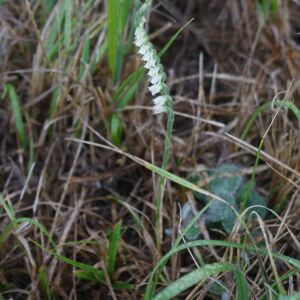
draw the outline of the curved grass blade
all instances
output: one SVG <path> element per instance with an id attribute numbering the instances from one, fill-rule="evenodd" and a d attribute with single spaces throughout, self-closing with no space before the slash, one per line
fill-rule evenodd
<path id="1" fill-rule="evenodd" d="M 248 296 L 247 289 L 248 291 L 247 285 L 243 276 L 237 269 L 234 265 L 227 263 L 215 263 L 211 264 L 208 264 L 189 273 L 183 276 L 171 284 L 163 290 L 156 295 L 153 300 L 166 300 L 171 299 L 176 296 L 180 294 L 180 293 L 196 284 L 200 281 L 208 279 L 211 276 L 216 275 L 219 273 L 230 271 L 233 271 L 236 277 L 237 287 L 237 294 L 238 294 L 236 299 L 244 300 L 248 300 Z"/>
<path id="2" fill-rule="evenodd" d="M 154 268 L 150 276 L 147 286 L 144 299 L 149 300 L 153 298 L 154 293 L 156 285 L 157 279 L 162 271 L 163 268 L 167 262 L 170 257 L 176 253 L 186 249 L 195 247 L 212 246 L 219 246 L 238 249 L 241 249 L 250 253 L 255 254 L 259 254 L 267 256 L 269 252 L 263 248 L 256 248 L 252 246 L 240 244 L 240 243 L 224 241 L 220 240 L 199 240 L 197 241 L 189 242 L 173 248 L 160 260 Z M 300 260 L 295 259 L 284 255 L 272 252 L 272 256 L 277 259 L 287 263 L 291 265 L 300 270 Z"/>
<path id="3" fill-rule="evenodd" d="M 254 123 L 260 114 L 261 114 L 273 106 L 276 107 L 281 107 L 286 108 L 292 111 L 297 119 L 300 121 L 300 111 L 292 102 L 288 101 L 274 100 L 276 101 L 270 101 L 265 103 L 256 109 L 247 123 L 242 133 L 240 139 L 245 140 L 248 134 Z"/>

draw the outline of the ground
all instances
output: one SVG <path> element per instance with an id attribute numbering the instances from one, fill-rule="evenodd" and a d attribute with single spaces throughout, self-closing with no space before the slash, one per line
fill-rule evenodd
<path id="1" fill-rule="evenodd" d="M 244 299 L 240 291 L 242 286 L 250 299 L 277 299 L 281 295 L 291 295 L 300 290 L 299 198 L 300 166 L 300 95 L 299 82 L 300 54 L 300 2 L 272 0 L 218 0 L 154 1 L 147 19 L 149 39 L 158 52 L 175 36 L 161 60 L 174 104 L 175 120 L 171 141 L 171 151 L 162 208 L 163 241 L 158 240 L 156 202 L 160 174 L 164 149 L 167 115 L 152 113 L 152 97 L 148 90 L 147 76 L 143 74 L 143 62 L 134 43 L 134 34 L 140 1 L 36 0 L 0 1 L 0 194 L 0 299 L 143 299 L 151 273 L 168 251 L 175 248 L 187 223 L 213 199 L 195 192 L 201 188 L 224 200 L 199 216 L 192 227 L 196 236 L 186 236 L 179 243 L 190 248 L 173 254 L 165 264 L 155 290 L 155 295 L 175 282 L 188 273 L 193 278 L 214 265 L 221 271 L 199 279 L 179 293 L 178 299 Z M 225 225 L 229 202 L 235 207 L 239 216 L 243 216 L 243 200 L 268 207 L 257 217 L 240 219 L 231 215 L 231 225 Z M 235 281 L 231 267 L 241 273 L 246 287 Z M 205 244 L 191 247 L 185 243 L 192 242 Z M 249 196 L 241 186 L 250 186 Z M 232 187 L 236 180 L 241 180 L 236 189 Z"/>

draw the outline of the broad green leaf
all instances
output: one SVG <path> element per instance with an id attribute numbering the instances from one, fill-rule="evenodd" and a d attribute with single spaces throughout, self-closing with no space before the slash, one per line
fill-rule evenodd
<path id="1" fill-rule="evenodd" d="M 253 190 L 252 190 L 250 194 L 249 198 L 247 202 L 246 208 L 248 208 L 252 206 L 256 206 L 257 205 L 266 207 L 266 201 L 264 197 L 257 192 Z M 263 219 L 265 218 L 267 211 L 265 208 L 261 207 L 254 207 L 249 209 L 248 214 L 249 215 L 254 211 Z M 239 192 L 239 198 L 242 199 L 243 195 L 247 192 L 248 187 L 246 183 L 241 189 Z M 239 202 L 242 203 L 242 202 L 243 201 Z"/>
<path id="2" fill-rule="evenodd" d="M 219 167 L 213 170 L 211 174 L 215 177 L 211 180 L 210 185 L 210 190 L 214 193 L 219 195 L 223 192 L 227 192 L 233 194 L 238 191 L 238 190 L 241 186 L 243 182 L 243 176 L 239 175 L 240 169 L 241 168 L 237 166 L 232 164 L 224 164 Z"/>
<path id="3" fill-rule="evenodd" d="M 229 213 L 231 209 L 227 204 L 217 200 L 212 200 L 213 202 L 210 206 L 207 212 L 207 217 L 206 215 L 207 222 L 219 222 L 227 218 Z M 223 191 L 223 192 L 218 193 L 218 196 L 225 200 L 229 205 L 234 206 L 235 204 L 235 199 L 233 195 L 227 191 Z"/>

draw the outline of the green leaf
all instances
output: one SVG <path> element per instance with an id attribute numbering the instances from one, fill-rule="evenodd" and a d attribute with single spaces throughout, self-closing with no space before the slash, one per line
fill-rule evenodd
<path id="1" fill-rule="evenodd" d="M 109 68 L 113 75 L 113 81 L 116 83 L 119 79 L 118 69 L 119 71 L 121 67 L 118 67 L 118 62 L 121 60 L 117 57 L 120 55 L 120 51 L 118 50 L 121 46 L 120 42 L 121 36 L 120 28 L 121 28 L 120 24 L 121 10 L 120 1 L 116 0 L 108 0 L 108 9 L 107 7 L 108 14 L 107 18 L 108 38 L 108 56 Z"/>
<path id="2" fill-rule="evenodd" d="M 225 209 L 226 218 L 224 218 L 221 222 L 223 228 L 228 234 L 231 233 L 231 232 L 233 228 L 237 217 L 235 213 L 231 208 L 227 206 L 226 211 Z"/>
<path id="3" fill-rule="evenodd" d="M 122 127 L 120 116 L 116 113 L 113 113 L 111 119 L 111 129 L 112 143 L 115 145 L 120 145 L 121 142 L 122 130 L 123 132 Z"/>
<path id="4" fill-rule="evenodd" d="M 264 23 L 266 21 L 279 10 L 279 5 L 278 0 L 256 0 L 256 6 L 259 13 Z"/>
<path id="5" fill-rule="evenodd" d="M 193 218 L 193 216 L 192 205 L 189 203 L 191 202 L 186 202 L 183 206 L 181 212 L 182 225 L 184 229 L 186 228 Z M 185 235 L 185 237 L 189 240 L 194 240 L 198 238 L 200 232 L 199 229 L 199 225 L 196 223 L 195 222 L 188 230 Z"/>
<path id="6" fill-rule="evenodd" d="M 257 205 L 266 207 L 266 201 L 264 197 L 258 193 L 256 191 L 252 190 L 248 199 L 246 206 L 246 208 L 248 208 L 252 206 L 256 206 Z M 252 212 L 256 212 L 261 218 L 265 218 L 267 212 L 266 208 L 260 207 L 252 207 L 254 208 L 250 208 L 247 213 L 249 216 L 251 213 Z M 243 198 L 248 192 L 248 184 L 244 184 L 246 185 L 243 185 L 239 192 L 239 198 L 241 199 L 240 203 L 242 204 L 243 202 Z"/>
<path id="7" fill-rule="evenodd" d="M 64 43 L 66 51 L 69 51 L 71 47 L 71 43 L 72 27 L 72 8 L 73 6 L 72 1 L 68 0 L 65 0 L 64 3 L 65 12 L 64 31 Z"/>
<path id="8" fill-rule="evenodd" d="M 234 225 L 236 218 L 235 212 L 232 209 L 232 208 L 228 205 L 235 207 L 235 199 L 233 195 L 227 191 L 223 191 L 218 194 L 221 198 L 225 200 L 229 205 L 224 202 L 213 200 L 213 202 L 210 206 L 207 212 L 206 219 L 206 220 L 208 224 L 213 223 L 217 223 L 221 222 L 221 224 L 224 230 L 228 233 L 230 233 Z"/>
<path id="9" fill-rule="evenodd" d="M 121 237 L 121 221 L 114 226 L 114 227 L 109 237 L 109 242 L 108 261 L 108 265 L 107 267 L 110 278 L 113 278 L 113 276 L 115 269 L 116 260 L 117 258 L 119 241 Z"/>
<path id="10" fill-rule="evenodd" d="M 25 149 L 28 142 L 22 113 L 21 106 L 18 95 L 17 94 L 14 86 L 10 84 L 6 84 L 5 87 L 12 109 L 13 114 L 17 133 L 18 138 L 20 142 L 22 148 Z"/>
<path id="11" fill-rule="evenodd" d="M 45 296 L 45 299 L 50 300 L 51 298 L 51 292 L 48 283 L 46 272 L 45 268 L 42 265 L 39 269 L 39 277 L 41 284 L 42 289 Z"/>
<path id="12" fill-rule="evenodd" d="M 217 200 L 212 200 L 213 202 L 210 206 L 207 212 L 207 216 L 206 217 L 208 222 L 219 222 L 222 220 L 227 218 L 228 212 L 229 211 L 231 210 L 229 206 L 225 203 Z M 234 196 L 230 193 L 227 191 L 223 191 L 218 194 L 218 196 L 225 200 L 228 204 L 234 206 L 235 202 Z"/>
<path id="13" fill-rule="evenodd" d="M 211 174 L 215 176 L 215 178 L 211 180 L 210 185 L 210 191 L 218 195 L 219 195 L 224 192 L 226 193 L 227 192 L 233 194 L 238 191 L 238 190 L 241 186 L 243 182 L 243 176 L 241 175 L 235 175 L 240 172 L 240 168 L 238 166 L 231 164 L 224 164 L 219 167 L 213 170 Z"/>
<path id="14" fill-rule="evenodd" d="M 105 283 L 105 279 L 102 271 L 98 270 L 98 269 L 84 263 L 78 262 L 74 260 L 61 255 L 53 251 L 50 251 L 51 254 L 58 259 L 70 265 L 86 272 L 87 273 L 93 274 L 98 281 L 98 282 L 103 283 Z"/>
<path id="15" fill-rule="evenodd" d="M 75 273 L 75 275 L 77 278 L 89 281 L 93 283 L 99 283 L 99 278 L 101 278 L 101 282 L 105 283 L 104 282 L 105 278 L 103 272 L 101 271 L 98 272 L 97 276 L 93 273 L 83 270 L 76 270 Z"/>

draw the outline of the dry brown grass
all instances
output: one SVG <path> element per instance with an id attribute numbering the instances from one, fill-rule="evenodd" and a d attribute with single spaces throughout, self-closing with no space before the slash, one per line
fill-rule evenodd
<path id="1" fill-rule="evenodd" d="M 86 126 L 89 125 L 107 139 L 111 139 L 109 117 L 115 108 L 111 100 L 114 90 L 105 55 L 92 74 L 88 67 L 79 81 L 83 37 L 104 21 L 105 11 L 103 1 L 96 1 L 85 15 L 81 15 L 79 1 L 74 1 L 74 17 L 80 24 L 74 37 L 79 39 L 79 46 L 70 53 L 61 52 L 53 61 L 45 54 L 44 41 L 48 33 L 47 21 L 52 16 L 42 14 L 40 0 L 30 6 L 28 1 L 8 1 L 0 7 L 0 82 L 2 87 L 9 82 L 15 86 L 20 97 L 28 136 L 34 145 L 34 168 L 28 172 L 29 151 L 21 151 L 17 140 L 12 111 L 7 97 L 0 102 L 0 191 L 4 198 L 12 203 L 17 217 L 31 217 L 44 225 L 53 237 L 61 254 L 105 271 L 108 247 L 108 231 L 122 219 L 122 238 L 120 243 L 115 278 L 135 285 L 133 290 L 113 290 L 108 279 L 106 285 L 94 284 L 77 278 L 74 269 L 41 249 L 34 241 L 46 248 L 49 242 L 34 226 L 28 225 L 12 231 L 4 242 L 0 239 L 0 291 L 4 299 L 45 299 L 38 272 L 41 265 L 45 268 L 49 287 L 55 299 L 141 299 L 150 273 L 157 260 L 154 229 L 156 177 L 132 161 L 110 151 L 70 141 L 65 138 L 78 138 L 99 143 L 99 138 Z M 273 120 L 275 111 L 269 110 L 258 118 L 244 144 L 238 139 L 246 123 L 257 107 L 279 95 L 281 99 L 287 94 L 287 99 L 299 107 L 300 103 L 299 73 L 300 65 L 299 23 L 300 1 L 283 1 L 276 19 L 260 27 L 254 1 L 187 0 L 179 1 L 161 0 L 154 6 L 150 27 L 155 45 L 160 48 L 174 32 L 194 16 L 195 20 L 180 36 L 162 60 L 169 76 L 169 85 L 174 96 L 176 116 L 173 138 L 173 150 L 169 170 L 185 178 L 205 166 L 214 167 L 223 162 L 234 162 L 242 166 L 246 174 L 251 175 L 259 142 L 272 121 L 272 125 L 264 141 L 263 153 L 257 174 L 257 187 L 268 199 L 269 209 L 279 208 L 280 220 L 272 215 L 262 224 L 270 249 L 296 258 L 300 256 L 299 242 L 299 224 L 300 146 L 299 123 L 287 110 L 281 109 Z M 154 117 L 149 109 L 150 99 L 141 88 L 128 107 L 120 111 L 124 130 L 121 148 L 127 152 L 151 162 L 156 165 L 160 164 L 164 137 L 164 118 Z M 173 234 L 164 238 L 163 249 L 168 250 L 177 234 L 179 218 L 178 203 L 194 201 L 191 193 L 168 183 L 164 203 L 164 228 L 172 228 Z M 195 267 L 188 253 L 184 252 L 173 257 L 164 272 L 167 279 L 172 280 Z M 246 275 L 251 291 L 251 298 L 256 299 L 264 291 L 257 259 L 252 259 Z M 201 250 L 201 255 L 207 262 L 231 258 L 230 250 L 208 247 Z M 282 276 L 287 270 L 287 266 L 263 260 L 267 278 L 272 282 L 275 267 Z M 132 52 L 126 59 L 122 79 L 127 78 L 138 66 L 139 58 Z M 209 299 L 208 288 L 201 283 L 186 299 Z M 300 277 L 296 274 L 284 283 L 286 290 L 292 292 L 300 289 Z M 61 90 L 56 111 L 49 115 L 51 96 L 56 88 Z M 201 223 L 204 238 L 228 238 L 223 234 L 211 232 Z M 0 217 L 0 230 L 4 230 L 10 219 L 2 209 Z M 70 246 L 62 246 L 65 242 L 100 240 L 101 245 L 83 243 Z M 96 42 L 103 43 L 105 39 L 105 30 L 100 28 Z M 244 237 L 233 234 L 230 238 L 239 241 Z M 231 278 L 224 277 L 227 286 L 231 286 Z M 141 225 L 134 221 L 133 214 L 138 216 Z M 292 241 L 286 226 L 290 229 L 294 236 Z"/>

